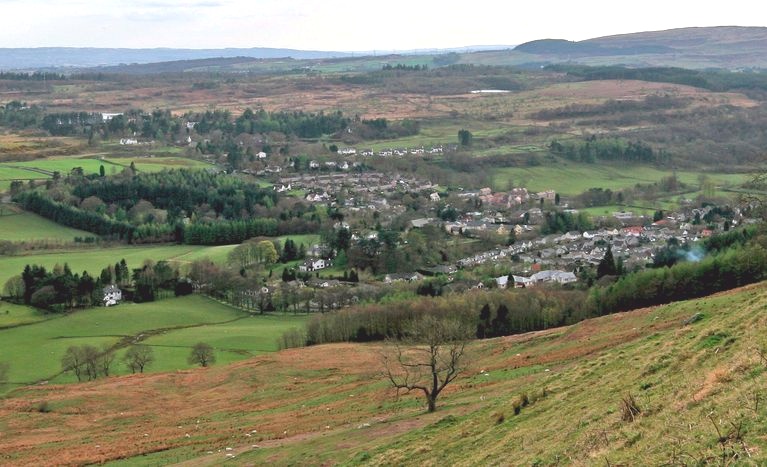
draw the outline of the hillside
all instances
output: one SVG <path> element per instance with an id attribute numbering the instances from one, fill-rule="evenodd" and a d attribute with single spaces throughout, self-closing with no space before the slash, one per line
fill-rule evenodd
<path id="1" fill-rule="evenodd" d="M 521 44 L 509 53 L 487 52 L 464 55 L 461 60 L 466 63 L 499 64 L 525 64 L 578 63 L 592 65 L 667 66 L 699 69 L 715 67 L 728 69 L 749 68 L 763 68 L 767 66 L 767 27 L 753 27 L 721 26 L 715 27 L 685 28 L 608 36 L 574 42 L 556 39 L 541 39 Z"/>
<path id="2" fill-rule="evenodd" d="M 424 414 L 423 400 L 414 394 L 396 396 L 380 377 L 380 345 L 332 345 L 284 351 L 225 366 L 163 374 L 125 376 L 77 385 L 37 386 L 18 390 L 0 403 L 0 464 L 37 465 L 54 458 L 63 463 L 89 463 L 123 459 L 125 464 L 166 464 L 185 461 L 183 465 L 216 465 L 231 457 L 238 464 L 324 464 L 485 465 L 513 459 L 515 464 L 539 465 L 647 462 L 673 464 L 734 459 L 753 464 L 764 458 L 767 444 L 765 363 L 754 348 L 765 344 L 767 282 L 711 297 L 598 318 L 564 328 L 478 342 L 471 347 L 471 370 L 441 397 L 436 414 Z M 633 421 L 622 421 L 620 404 L 631 393 L 641 411 Z M 531 402 L 515 415 L 513 405 L 525 393 Z"/>

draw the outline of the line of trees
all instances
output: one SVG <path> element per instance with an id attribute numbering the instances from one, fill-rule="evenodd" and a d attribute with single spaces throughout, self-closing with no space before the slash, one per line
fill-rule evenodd
<path id="1" fill-rule="evenodd" d="M 100 235 L 114 238 L 130 242 L 134 239 L 135 227 L 128 222 L 115 220 L 97 213 L 83 210 L 70 205 L 55 201 L 36 191 L 25 191 L 14 196 L 14 201 L 20 204 L 27 210 L 40 215 L 62 225 L 88 231 Z"/>
<path id="2" fill-rule="evenodd" d="M 598 138 L 592 136 L 582 142 L 574 143 L 562 143 L 555 140 L 550 143 L 549 148 L 552 154 L 558 155 L 573 161 L 588 163 L 594 163 L 598 161 L 619 161 L 636 163 L 667 164 L 671 162 L 671 155 L 663 150 L 656 151 L 650 146 L 640 141 L 632 141 L 626 142 L 618 139 L 608 138 Z"/>
<path id="3" fill-rule="evenodd" d="M 130 270 L 125 260 L 122 260 L 104 268 L 98 276 L 91 276 L 86 270 L 81 274 L 73 273 L 66 262 L 63 266 L 57 265 L 50 270 L 38 265 L 26 265 L 21 274 L 12 277 L 5 282 L 3 289 L 3 295 L 16 302 L 51 311 L 65 311 L 75 308 L 92 306 L 102 302 L 104 286 L 115 285 L 130 292 L 134 301 L 139 302 L 154 301 L 158 296 L 181 295 L 192 293 L 193 289 L 188 281 L 180 280 L 178 272 L 165 261 L 154 262 L 146 261 L 142 267 Z"/>
<path id="4" fill-rule="evenodd" d="M 661 304 L 673 301 L 691 299 L 753 283 L 765 279 L 767 270 L 767 251 L 759 245 L 732 248 L 697 262 L 692 261 L 678 263 L 671 267 L 648 269 L 624 276 L 615 283 L 607 287 L 594 287 L 590 293 L 588 307 L 596 315 L 601 315 Z"/>

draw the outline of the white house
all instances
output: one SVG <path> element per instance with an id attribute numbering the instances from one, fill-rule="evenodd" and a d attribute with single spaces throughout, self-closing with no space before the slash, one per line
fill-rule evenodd
<path id="1" fill-rule="evenodd" d="M 430 194 L 430 200 L 433 202 L 439 202 L 440 200 L 440 195 L 437 193 L 435 192 Z"/>
<path id="2" fill-rule="evenodd" d="M 329 266 L 329 262 L 324 259 L 308 259 L 299 265 L 299 272 L 310 272 L 319 270 L 324 269 Z"/>
<path id="3" fill-rule="evenodd" d="M 577 281 L 577 278 L 574 273 L 557 270 L 546 270 L 533 274 L 529 279 L 534 283 L 538 283 L 555 282 L 561 284 L 571 283 Z"/>
<path id="4" fill-rule="evenodd" d="M 499 289 L 506 289 L 508 284 L 508 277 L 507 275 L 503 275 L 495 278 L 495 281 Z"/>
<path id="5" fill-rule="evenodd" d="M 267 155 L 265 152 L 261 151 L 256 154 L 256 155 L 258 159 L 264 159 L 268 156 Z"/>
<path id="6" fill-rule="evenodd" d="M 118 304 L 122 299 L 122 295 L 121 291 L 116 285 L 110 285 L 103 288 L 103 300 L 104 306 L 112 306 Z"/>

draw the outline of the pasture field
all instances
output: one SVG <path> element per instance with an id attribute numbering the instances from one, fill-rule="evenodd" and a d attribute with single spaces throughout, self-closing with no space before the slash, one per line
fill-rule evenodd
<path id="1" fill-rule="evenodd" d="M 140 267 L 145 260 L 159 261 L 164 260 L 182 268 L 192 262 L 206 257 L 218 264 L 226 264 L 227 256 L 237 245 L 206 246 L 188 245 L 162 245 L 160 246 L 121 246 L 104 249 L 98 247 L 48 252 L 36 252 L 29 254 L 14 256 L 0 256 L 0 286 L 13 276 L 21 273 L 26 264 L 36 264 L 44 266 L 49 269 L 58 264 L 68 263 L 73 272 L 81 273 L 85 269 L 92 275 L 98 275 L 103 268 L 124 258 L 130 268 Z M 319 241 L 319 235 L 309 234 L 307 235 L 291 235 L 273 238 L 283 243 L 288 238 L 294 239 L 298 247 L 302 242 L 307 248 Z M 281 273 L 279 262 L 275 267 L 275 272 Z M 2 232 L 2 224 L 5 217 L 0 217 L 0 232 Z"/>
<path id="2" fill-rule="evenodd" d="M 571 196 L 579 194 L 591 188 L 601 188 L 615 190 L 632 187 L 637 184 L 647 184 L 657 182 L 672 175 L 672 170 L 660 170 L 653 167 L 599 164 L 584 164 L 560 161 L 558 164 L 529 167 L 495 168 L 493 179 L 494 189 L 505 190 L 511 186 L 527 188 L 532 191 L 540 191 L 552 189 L 564 195 Z M 719 186 L 736 186 L 752 178 L 749 174 L 732 174 L 689 171 L 676 171 L 677 176 L 682 182 L 694 187 L 699 185 L 698 177 L 705 174 Z"/>
<path id="3" fill-rule="evenodd" d="M 4 301 L 0 301 L 0 329 L 41 321 L 47 318 L 46 314 L 38 310 L 28 306 L 18 305 Z"/>
<path id="4" fill-rule="evenodd" d="M 45 218 L 33 213 L 21 210 L 14 210 L 12 213 L 0 215 L 0 240 L 11 241 L 56 240 L 73 241 L 74 237 L 91 237 L 95 234 L 57 224 Z"/>
<path id="5" fill-rule="evenodd" d="M 53 172 L 59 172 L 62 176 L 67 174 L 77 167 L 81 167 L 86 175 L 98 174 L 102 165 L 104 166 L 106 175 L 113 175 L 128 167 L 133 161 L 138 172 L 157 172 L 167 169 L 189 168 L 194 169 L 202 169 L 211 167 L 211 164 L 201 161 L 180 157 L 105 157 L 101 159 L 90 155 L 83 157 L 56 157 L 18 162 L 0 162 L 0 191 L 8 190 L 12 180 L 44 180 L 52 177 Z"/>
<path id="6" fill-rule="evenodd" d="M 166 245 L 162 246 L 124 246 L 106 249 L 96 248 L 39 253 L 15 256 L 0 256 L 0 284 L 4 284 L 10 277 L 21 273 L 26 264 L 38 264 L 50 269 L 56 264 L 68 263 L 73 272 L 80 273 L 85 270 L 94 275 L 98 275 L 103 268 L 120 260 L 125 259 L 130 269 L 140 267 L 145 260 L 150 259 L 154 261 L 164 260 L 180 265 L 187 264 L 191 262 L 186 256 L 192 254 L 193 259 L 201 258 L 207 255 L 205 251 L 210 251 L 214 260 L 218 262 L 225 262 L 225 255 L 220 254 L 226 247 L 218 247 L 183 245 Z"/>
<path id="7" fill-rule="evenodd" d="M 72 374 L 60 374 L 60 360 L 67 348 L 72 345 L 112 346 L 121 343 L 126 344 L 138 340 L 153 347 L 155 360 L 149 371 L 171 371 L 190 367 L 186 360 L 191 346 L 204 340 L 214 346 L 218 362 L 228 363 L 261 353 L 277 351 L 277 339 L 288 329 L 302 327 L 306 316 L 280 315 L 255 316 L 203 296 L 194 295 L 141 304 L 125 303 L 110 308 L 96 307 L 61 315 L 47 315 L 47 319 L 31 324 L 12 328 L 0 329 L 0 341 L 2 345 L 0 360 L 11 364 L 10 381 L 16 384 L 29 384 L 44 379 L 52 379 L 56 382 L 72 382 L 77 380 Z M 125 374 L 129 372 L 120 360 L 126 349 L 120 349 L 114 367 L 115 374 Z M 37 317 L 36 312 L 29 312 L 28 322 Z M 13 309 L 10 315 L 23 312 Z"/>

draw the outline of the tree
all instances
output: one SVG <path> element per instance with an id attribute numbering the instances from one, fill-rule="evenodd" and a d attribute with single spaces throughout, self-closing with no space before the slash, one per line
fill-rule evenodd
<path id="1" fill-rule="evenodd" d="M 194 345 L 187 360 L 189 364 L 198 364 L 203 367 L 206 367 L 216 362 L 213 348 L 208 343 L 201 342 Z"/>
<path id="2" fill-rule="evenodd" d="M 69 346 L 67 349 L 61 361 L 62 370 L 66 372 L 72 371 L 80 382 L 82 381 L 85 370 L 85 357 L 82 351 L 82 348 L 77 346 Z"/>
<path id="3" fill-rule="evenodd" d="M 465 129 L 462 129 L 458 131 L 458 139 L 461 146 L 470 146 L 472 141 L 473 136 L 471 132 Z"/>
<path id="4" fill-rule="evenodd" d="M 606 275 L 617 275 L 617 269 L 613 254 L 611 248 L 609 244 L 607 250 L 603 258 L 600 262 L 597 267 L 597 278 L 600 278 Z"/>
<path id="5" fill-rule="evenodd" d="M 151 347 L 143 344 L 138 344 L 129 348 L 123 358 L 124 361 L 133 374 L 137 372 L 142 373 L 146 367 L 154 361 L 153 351 Z"/>
<path id="6" fill-rule="evenodd" d="M 101 352 L 97 358 L 97 365 L 98 371 L 106 377 L 110 375 L 111 367 L 116 357 L 116 353 L 110 346 L 105 344 L 102 348 Z"/>
<path id="7" fill-rule="evenodd" d="M 421 390 L 427 401 L 427 412 L 435 412 L 438 395 L 465 370 L 464 360 L 466 344 L 472 332 L 468 326 L 456 320 L 445 318 L 441 319 L 428 315 L 410 323 L 401 340 L 389 340 L 390 347 L 383 357 L 384 371 L 389 381 L 396 390 L 404 389 L 407 393 L 413 390 Z"/>
<path id="8" fill-rule="evenodd" d="M 18 300 L 23 299 L 25 290 L 25 285 L 21 275 L 16 275 L 7 280 L 4 286 L 3 291 L 3 295 L 10 298 Z"/>
<path id="9" fill-rule="evenodd" d="M 255 255 L 259 263 L 272 264 L 276 263 L 279 258 L 279 254 L 278 254 L 274 245 L 272 241 L 266 240 L 262 240 L 257 243 L 255 247 Z"/>

